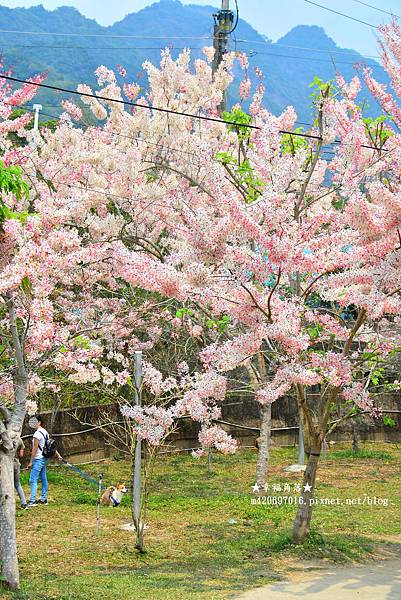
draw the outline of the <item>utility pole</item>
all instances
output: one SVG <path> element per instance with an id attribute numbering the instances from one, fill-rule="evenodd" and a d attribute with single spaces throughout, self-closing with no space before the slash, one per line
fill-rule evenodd
<path id="1" fill-rule="evenodd" d="M 304 445 L 303 434 L 303 429 L 301 417 L 299 422 L 298 443 L 298 465 L 304 465 L 305 463 Z"/>
<path id="2" fill-rule="evenodd" d="M 229 34 L 233 31 L 234 13 L 229 7 L 229 0 L 221 0 L 221 8 L 217 13 L 213 15 L 214 21 L 214 25 L 213 44 L 215 51 L 212 67 L 213 73 L 216 72 L 227 50 L 227 43 Z M 223 99 L 220 105 L 221 112 L 226 111 L 226 94 L 224 93 Z"/>
<path id="3" fill-rule="evenodd" d="M 34 119 L 34 130 L 37 131 L 39 126 L 39 113 L 41 109 L 42 111 L 42 105 L 38 104 L 34 104 L 33 108 L 35 112 Z"/>

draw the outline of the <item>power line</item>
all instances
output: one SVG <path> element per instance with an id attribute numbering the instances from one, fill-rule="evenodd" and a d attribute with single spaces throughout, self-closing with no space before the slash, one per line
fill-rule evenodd
<path id="1" fill-rule="evenodd" d="M 333 50 L 329 48 L 325 49 L 321 48 L 314 48 L 301 46 L 276 43 L 272 44 L 269 42 L 256 41 L 252 43 L 260 44 L 264 44 L 268 45 L 272 47 L 282 47 L 300 50 L 323 53 L 338 54 L 344 55 L 355 56 L 359 58 L 363 58 L 380 59 L 380 55 L 362 55 L 356 51 L 352 52 L 346 50 L 336 49 L 338 50 Z M 245 40 L 236 40 L 239 41 L 247 41 Z M 248 42 L 251 43 L 251 41 Z"/>
<path id="2" fill-rule="evenodd" d="M 293 136 L 297 136 L 309 138 L 314 139 L 320 141 L 322 140 L 322 137 L 317 135 L 298 133 L 299 132 L 293 132 L 284 130 L 280 130 L 279 133 L 288 135 Z M 379 148 L 379 147 L 361 144 L 360 147 L 371 149 L 379 151 L 384 151 L 386 152 L 390 150 L 388 150 L 384 148 Z M 341 140 L 334 140 L 334 141 L 329 144 L 331 145 L 338 145 L 342 143 Z"/>
<path id="3" fill-rule="evenodd" d="M 213 36 L 210 35 L 206 36 L 143 36 L 96 34 L 70 33 L 64 32 L 46 32 L 30 31 L 10 30 L 0 29 L 0 33 L 9 33 L 23 35 L 38 35 L 88 37 L 96 37 L 106 39 L 110 38 L 125 39 L 150 39 L 171 40 L 175 39 L 180 40 L 186 39 L 191 40 L 211 40 Z M 236 43 L 259 44 L 275 47 L 284 47 L 309 51 L 314 52 L 319 52 L 354 55 L 365 58 L 379 59 L 379 55 L 361 55 L 357 52 L 354 53 L 342 50 L 323 49 L 283 44 L 279 43 L 272 43 L 268 41 L 244 39 L 236 38 Z M 52 46 L 1 44 L 2 47 L 29 48 L 57 48 L 61 49 L 66 48 L 72 48 L 89 50 L 96 49 L 115 50 L 119 49 L 124 50 L 134 50 L 138 49 L 155 50 L 162 50 L 169 46 L 157 47 L 110 47 L 58 46 Z M 202 49 L 202 47 L 174 47 L 174 49 Z M 342 13 L 336 13 L 351 18 Z M 331 9 L 322 6 L 322 8 Z"/>
<path id="4" fill-rule="evenodd" d="M 338 49 L 322 48 L 317 48 L 302 46 L 277 43 L 273 43 L 269 41 L 255 40 L 240 39 L 236 38 L 235 43 L 242 43 L 262 45 L 266 45 L 272 48 L 279 47 L 288 48 L 313 52 L 348 55 L 360 57 L 365 58 L 381 59 L 379 55 L 369 55 L 361 54 L 356 51 L 351 52 L 347 50 Z"/>
<path id="5" fill-rule="evenodd" d="M 35 35 L 54 36 L 87 37 L 103 38 L 105 39 L 109 38 L 122 39 L 192 39 L 204 40 L 211 39 L 212 35 L 202 36 L 160 36 L 126 35 L 110 34 L 104 35 L 106 34 L 79 33 L 57 32 L 33 31 L 25 31 L 4 29 L 0 29 L 0 33 L 5 33 L 25 35 Z"/>
<path id="6" fill-rule="evenodd" d="M 396 15 L 396 14 L 382 9 L 375 6 L 362 1 L 363 0 L 351 0 L 357 3 L 365 6 L 382 13 L 392 16 L 392 17 L 401 18 L 400 16 Z"/>
<path id="7" fill-rule="evenodd" d="M 344 17 L 359 23 L 364 24 L 372 28 L 378 29 L 377 28 L 377 26 L 362 20 L 356 18 L 341 12 L 335 10 L 323 5 L 317 3 L 311 0 L 304 0 L 304 3 L 305 2 L 318 7 L 325 10 Z"/>
<path id="8" fill-rule="evenodd" d="M 26 45 L 4 44 L 0 44 L 1 48 L 13 48 L 36 49 L 69 49 L 92 50 L 164 50 L 167 46 L 151 47 L 139 46 L 133 47 L 129 46 L 125 47 L 121 46 L 116 47 L 94 46 L 90 47 L 86 46 L 72 46 L 58 45 L 60 46 L 52 45 L 48 46 L 38 45 Z M 192 50 L 202 50 L 202 47 L 193 47 L 185 46 L 179 47 L 169 46 L 169 49 L 176 50 L 183 50 L 187 49 Z"/>
<path id="9" fill-rule="evenodd" d="M 126 134 L 117 133 L 112 131 L 104 131 L 100 129 L 99 131 L 119 137 L 124 138 L 143 143 L 163 149 L 188 155 L 192 157 L 199 158 L 198 154 L 169 146 L 160 143 L 152 142 L 146 138 L 126 135 Z M 304 137 L 310 137 L 319 140 L 320 136 L 311 136 L 297 132 L 280 131 L 279 133 Z M 61 120 L 59 116 L 41 111 L 40 114 L 47 116 L 58 121 Z M 72 119 L 79 127 L 85 130 L 93 126 L 91 125 L 84 125 Z M 341 144 L 341 140 L 335 140 L 327 146 L 337 145 Z M 295 122 L 308 127 L 312 127 L 312 124 L 298 121 Z M 336 154 L 333 151 L 322 149 L 322 152 L 328 154 Z M 363 145 L 362 147 L 379 150 L 379 148 L 372 146 Z M 35 113 L 36 111 L 30 108 L 24 107 L 24 110 L 28 110 L 30 112 Z M 389 150 L 382 148 L 384 152 Z"/>
<path id="10" fill-rule="evenodd" d="M 0 79 L 4 79 L 24 84 L 32 85 L 45 88 L 72 94 L 115 103 L 158 111 L 181 116 L 189 117 L 202 120 L 222 123 L 227 125 L 250 128 L 256 130 L 262 129 L 255 125 L 245 124 L 227 121 L 211 117 L 207 117 L 203 115 L 197 115 L 175 111 L 158 107 L 144 105 L 127 101 L 86 93 L 41 83 L 38 83 L 1 74 Z M 278 133 L 292 135 L 317 140 L 322 140 L 321 136 L 297 132 L 293 132 L 285 130 L 279 130 Z M 361 147 L 377 150 L 388 151 L 385 149 L 374 146 L 361 144 Z M 335 140 L 332 144 L 340 144 L 341 140 Z"/>
<path id="11" fill-rule="evenodd" d="M 255 51 L 255 54 L 251 57 L 258 56 L 267 55 L 272 56 L 289 59 L 303 60 L 308 61 L 318 62 L 329 63 L 333 65 L 333 60 L 336 64 L 355 65 L 355 62 L 347 61 L 343 61 L 334 59 L 331 61 L 327 59 L 310 57 L 306 56 L 297 56 L 285 55 L 272 52 L 271 53 L 267 52 L 263 52 Z"/>
<path id="12" fill-rule="evenodd" d="M 100 50 L 117 51 L 137 50 L 156 51 L 161 51 L 166 48 L 161 46 L 155 47 L 138 46 L 134 47 L 130 46 L 125 47 L 119 46 L 94 46 L 90 47 L 86 46 L 64 46 L 48 45 L 44 46 L 40 45 L 25 45 L 1 44 L 1 48 L 21 49 L 57 49 L 68 50 L 77 49 L 87 51 L 96 51 Z M 255 51 L 251 57 L 260 55 L 261 56 L 267 55 L 291 59 L 308 60 L 310 61 L 332 63 L 330 60 L 305 56 L 293 56 L 280 54 L 273 52 L 265 52 Z M 333 51 L 333 54 L 355 56 L 356 59 L 360 59 L 365 58 L 369 60 L 375 59 L 363 55 Z M 202 50 L 202 47 L 181 46 L 181 47 L 170 46 L 169 49 L 174 50 Z M 335 61 L 339 64 L 355 65 L 355 62 L 345 61 Z M 331 50 L 319 50 L 313 49 L 299 48 L 305 50 L 314 50 L 331 54 Z M 272 48 L 278 46 L 278 44 L 271 44 Z M 298 48 L 295 46 L 284 46 L 291 48 Z"/>
<path id="13" fill-rule="evenodd" d="M 0 79 L 4 79 L 24 84 L 34 85 L 34 86 L 76 95 L 93 98 L 99 100 L 121 104 L 175 115 L 188 117 L 196 119 L 214 122 L 230 125 L 236 125 L 251 129 L 261 129 L 254 125 L 232 122 L 212 117 L 208 117 L 203 115 L 196 115 L 179 111 L 175 111 L 171 109 L 157 107 L 150 105 L 150 106 L 133 102 L 87 93 L 51 85 L 47 84 L 39 83 L 34 82 L 1 74 Z"/>
<path id="14" fill-rule="evenodd" d="M 178 152 L 198 159 L 199 155 L 192 152 L 187 151 L 159 143 L 153 142 L 146 138 L 126 135 L 126 134 L 117 133 L 113 131 L 107 131 L 100 129 L 98 130 L 102 133 L 106 133 L 110 135 L 148 144 L 148 145 L 157 147 L 162 149 L 167 150 L 174 152 Z M 42 111 L 40 111 L 40 115 L 43 115 L 55 120 L 60 121 L 61 119 L 59 116 Z M 91 127 L 95 127 L 96 126 L 82 124 L 77 121 L 72 119 L 79 127 L 85 131 Z M 34 114 L 36 113 L 36 111 L 24 106 L 23 109 Z"/>

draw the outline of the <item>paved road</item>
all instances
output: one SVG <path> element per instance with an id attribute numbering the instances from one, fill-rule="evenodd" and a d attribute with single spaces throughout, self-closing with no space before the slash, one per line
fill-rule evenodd
<path id="1" fill-rule="evenodd" d="M 305 575 L 302 581 L 292 582 L 281 582 L 255 589 L 240 596 L 237 600 L 298 600 L 302 597 L 306 600 L 401 600 L 401 559 L 396 560 L 377 562 L 367 565 L 344 568 L 338 567 Z"/>

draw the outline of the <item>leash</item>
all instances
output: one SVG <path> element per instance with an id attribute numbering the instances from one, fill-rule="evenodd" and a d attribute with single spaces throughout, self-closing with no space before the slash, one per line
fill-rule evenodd
<path id="1" fill-rule="evenodd" d="M 69 463 L 64 459 L 62 459 L 62 463 L 66 466 L 75 471 L 85 479 L 96 486 L 97 487 L 99 483 L 99 481 L 93 478 L 85 473 L 77 467 Z M 107 489 L 107 487 L 102 485 L 102 489 Z"/>
<path id="2" fill-rule="evenodd" d="M 95 479 L 82 471 L 82 470 L 66 461 L 67 460 L 63 459 L 61 461 L 64 465 L 78 473 L 79 475 L 97 487 L 99 486 L 99 479 Z M 102 485 L 101 489 L 104 490 L 108 489 L 109 486 Z M 130 490 L 130 486 L 127 486 L 127 489 Z"/>

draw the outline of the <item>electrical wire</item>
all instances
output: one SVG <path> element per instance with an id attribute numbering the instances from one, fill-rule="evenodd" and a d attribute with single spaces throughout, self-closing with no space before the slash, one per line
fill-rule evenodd
<path id="1" fill-rule="evenodd" d="M 377 29 L 377 26 L 362 20 L 356 18 L 328 7 L 317 3 L 311 0 L 302 0 L 307 3 L 318 7 L 325 10 L 344 17 L 359 23 L 369 26 L 369 27 Z"/>
<path id="2" fill-rule="evenodd" d="M 27 80 L 1 74 L 0 79 L 4 79 L 24 84 L 27 84 L 42 88 L 48 89 L 90 98 L 131 106 L 138 108 L 142 108 L 159 112 L 192 118 L 202 120 L 220 123 L 230 125 L 236 125 L 251 129 L 261 129 L 254 125 L 232 122 L 212 117 L 207 117 L 203 115 L 196 115 L 179 111 L 175 111 L 171 109 L 157 107 L 150 105 L 145 105 L 133 102 L 87 93 L 42 83 L 37 83 Z"/>
<path id="3" fill-rule="evenodd" d="M 334 59 L 332 60 L 321 58 L 308 57 L 296 56 L 285 55 L 272 52 L 271 53 L 267 52 L 263 52 L 255 51 L 253 55 L 249 58 L 253 58 L 259 56 L 271 56 L 288 59 L 302 60 L 307 61 L 328 63 L 333 65 L 333 61 L 335 60 L 335 64 L 355 65 L 357 63 L 355 62 L 338 60 Z M 370 65 L 374 68 L 375 65 Z M 376 65 L 378 67 L 380 65 Z"/>
<path id="4" fill-rule="evenodd" d="M 137 142 L 146 143 L 149 145 L 157 147 L 174 152 L 178 152 L 198 159 L 200 155 L 190 152 L 180 149 L 170 147 L 160 143 L 152 142 L 145 138 L 141 137 L 131 136 L 124 134 L 113 132 L 104 132 L 114 136 L 132 140 Z M 61 120 L 59 116 L 42 111 L 40 111 L 40 114 L 51 118 L 55 120 L 59 121 Z M 77 124 L 79 128 L 83 129 L 85 131 L 93 126 L 90 125 L 83 125 L 77 121 L 72 119 L 73 122 Z M 34 114 L 36 111 L 28 107 L 23 107 L 23 109 Z M 298 121 L 297 123 L 312 127 L 312 125 L 307 123 L 302 123 Z M 331 151 L 323 150 L 324 153 L 328 153 Z M 291 133 L 291 135 L 298 135 L 295 133 Z M 98 130 L 102 132 L 104 130 Z M 330 143 L 334 145 L 334 142 Z M 335 152 L 330 152 L 333 154 Z"/>
<path id="5" fill-rule="evenodd" d="M 231 35 L 236 29 L 238 25 L 239 19 L 239 13 L 238 0 L 235 0 L 236 10 L 236 21 L 232 29 L 231 30 L 228 35 Z"/>
<path id="6" fill-rule="evenodd" d="M 319 48 L 314 48 L 294 45 L 282 44 L 278 42 L 273 44 L 269 42 L 256 41 L 252 43 L 259 44 L 263 44 L 268 45 L 272 47 L 282 47 L 313 52 L 323 53 L 338 54 L 346 56 L 356 56 L 359 58 L 380 59 L 380 55 L 364 55 L 357 52 L 350 52 L 347 50 L 340 50 L 342 49 L 333 50 L 329 48 L 325 49 Z M 236 40 L 239 41 L 247 42 L 251 43 L 251 40 Z"/>
<path id="7" fill-rule="evenodd" d="M 56 36 L 86 37 L 91 37 L 107 39 L 107 38 L 124 39 L 194 39 L 203 40 L 212 39 L 212 35 L 193 37 L 195 36 L 150 36 L 107 34 L 78 33 L 58 32 L 30 31 L 25 31 L 6 29 L 0 29 L 0 33 L 6 33 L 22 35 L 33 35 Z"/>
<path id="8" fill-rule="evenodd" d="M 54 36 L 91 37 L 107 39 L 141 39 L 174 40 L 172 39 L 182 40 L 186 39 L 191 40 L 213 40 L 213 35 L 199 36 L 154 36 L 98 34 L 92 34 L 60 32 L 20 31 L 22 30 L 0 29 L 0 33 L 20 35 L 35 35 Z M 340 50 L 330 50 L 297 46 L 275 43 L 274 46 L 278 46 L 304 50 L 315 52 L 323 52 L 351 54 L 353 53 Z M 255 40 L 236 38 L 236 43 L 242 43 L 272 45 L 271 41 Z M 327 7 L 322 6 L 309 0 L 303 0 L 323 8 L 331 10 Z M 379 56 L 373 55 L 360 55 L 366 58 L 380 58 Z M 354 18 L 342 13 L 335 13 L 352 19 Z M 363 23 L 373 27 L 376 26 L 360 21 Z M 42 46 L 35 46 L 39 48 Z"/>
<path id="9" fill-rule="evenodd" d="M 0 29 L 0 33 L 7 33 L 19 35 L 37 35 L 87 37 L 94 37 L 106 39 L 110 38 L 115 39 L 141 39 L 146 40 L 150 39 L 171 40 L 175 39 L 180 40 L 184 39 L 193 40 L 213 40 L 213 35 L 203 36 L 141 36 L 97 34 L 70 33 L 64 32 L 50 32 L 28 31 L 12 30 Z M 315 48 L 275 43 L 273 44 L 268 41 L 236 38 L 236 43 L 253 44 L 258 44 L 273 46 L 277 46 L 315 52 L 324 52 L 353 55 L 355 54 L 364 58 L 381 58 L 377 55 L 361 55 L 357 52 L 353 53 L 347 51 Z M 142 49 L 142 47 L 123 47 L 119 48 L 115 47 L 98 47 L 98 49 Z M 48 46 L 50 48 L 74 48 L 81 49 L 81 46 Z M 32 47 L 27 46 L 3 45 L 0 46 L 8 47 Z M 47 46 L 39 46 L 33 46 L 34 48 L 47 48 Z M 82 47 L 82 49 L 93 49 L 86 47 Z M 146 48 L 147 49 L 159 49 L 157 48 Z M 202 49 L 197 47 L 191 49 Z M 160 49 L 166 48 L 163 45 Z"/>
<path id="10" fill-rule="evenodd" d="M 90 47 L 84 46 L 52 46 L 20 45 L 2 44 L 1 47 L 6 48 L 17 49 L 21 48 L 28 49 L 63 49 L 73 50 L 77 49 L 85 51 L 96 51 L 100 50 L 117 51 L 137 50 L 156 51 L 161 51 L 165 49 L 165 47 L 146 47 L 142 46 L 130 47 L 120 47 L 94 46 Z M 280 54 L 273 52 L 250 51 L 249 57 L 252 58 L 256 56 L 275 56 L 283 58 L 302 60 L 314 62 L 320 62 L 333 63 L 330 60 L 306 56 L 293 56 Z M 365 58 L 370 61 L 375 59 L 356 54 L 355 55 L 356 60 L 355 62 L 345 61 L 335 61 L 339 64 L 353 65 L 359 60 Z M 179 47 L 169 47 L 173 50 L 202 50 L 202 47 L 188 47 L 183 46 Z M 325 51 L 322 50 L 321 52 L 331 53 L 329 50 Z M 341 54 L 341 52 L 334 52 L 332 53 Z M 354 54 L 347 53 L 351 56 Z"/>
<path id="11" fill-rule="evenodd" d="M 213 117 L 207 117 L 203 115 L 197 115 L 175 111 L 158 107 L 144 105 L 127 101 L 86 93 L 41 83 L 38 83 L 1 74 L 0 79 L 4 79 L 24 84 L 27 84 L 72 94 L 80 96 L 89 97 L 100 100 L 141 108 L 163 112 L 170 114 L 226 124 L 233 126 L 244 127 L 256 130 L 261 130 L 259 126 L 226 121 L 222 119 L 218 119 Z M 285 130 L 279 130 L 279 134 L 285 134 L 317 140 L 323 139 L 316 135 L 297 132 L 293 132 Z M 367 148 L 380 151 L 388 151 L 385 149 L 374 146 L 361 144 L 361 147 Z M 337 144 L 342 143 L 338 140 L 334 140 L 333 144 Z"/>
<path id="12" fill-rule="evenodd" d="M 396 14 L 382 9 L 375 6 L 362 1 L 363 0 L 351 0 L 361 5 L 363 5 L 377 11 L 391 16 L 396 18 L 401 19 L 401 17 Z"/>
<path id="13" fill-rule="evenodd" d="M 131 47 L 129 46 L 125 47 L 121 46 L 117 47 L 97 46 L 99 47 L 94 46 L 90 47 L 86 46 L 72 46 L 58 45 L 60 46 L 52 45 L 48 46 L 36 45 L 26 45 L 4 44 L 0 44 L 1 48 L 13 48 L 36 49 L 69 49 L 92 50 L 148 50 L 164 50 L 167 46 L 149 47 L 141 46 Z M 178 47 L 170 46 L 168 47 L 174 50 L 183 50 L 187 49 L 192 50 L 202 50 L 202 47 L 196 47 L 184 46 Z"/>
<path id="14" fill-rule="evenodd" d="M 183 154 L 199 159 L 199 155 L 194 153 L 179 149 L 159 143 L 152 142 L 146 138 L 128 135 L 114 132 L 104 131 L 100 129 L 99 131 L 119 137 L 146 144 L 166 150 Z M 52 119 L 59 121 L 61 120 L 59 116 L 42 111 L 39 113 Z M 88 125 L 83 125 L 77 121 L 73 120 L 81 129 L 85 130 L 96 126 Z M 22 108 L 34 114 L 36 111 L 25 106 Z M 311 124 L 298 121 L 296 123 L 311 127 L 313 126 Z M 330 154 L 335 154 L 335 152 L 327 150 L 322 150 L 323 153 Z M 331 145 L 341 143 L 338 139 L 337 141 L 331 143 Z M 291 133 L 291 135 L 298 135 L 295 133 Z"/>

